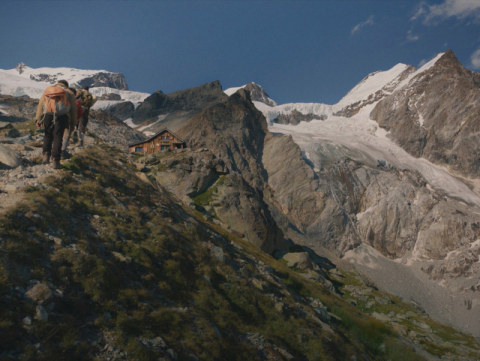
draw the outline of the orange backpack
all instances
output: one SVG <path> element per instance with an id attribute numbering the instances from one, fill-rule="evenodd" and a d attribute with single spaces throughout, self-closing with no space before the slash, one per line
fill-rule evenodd
<path id="1" fill-rule="evenodd" d="M 43 105 L 44 118 L 46 114 L 50 114 L 54 116 L 54 120 L 55 122 L 56 116 L 60 116 L 69 113 L 71 107 L 67 91 L 63 88 L 59 86 L 50 86 L 46 88 L 44 93 L 45 97 L 45 101 Z"/>

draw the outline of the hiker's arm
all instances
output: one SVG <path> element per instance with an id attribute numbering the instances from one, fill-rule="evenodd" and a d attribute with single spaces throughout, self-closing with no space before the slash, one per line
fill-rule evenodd
<path id="1" fill-rule="evenodd" d="M 92 98 L 89 105 L 89 108 L 93 107 L 93 106 L 97 101 L 98 100 L 97 96 L 96 96 L 92 94 Z"/>
<path id="2" fill-rule="evenodd" d="M 70 121 L 69 126 L 70 132 L 72 132 L 76 123 L 77 119 L 77 107 L 76 100 L 74 95 L 69 94 L 69 98 L 71 106 L 70 111 Z"/>
<path id="3" fill-rule="evenodd" d="M 38 122 L 42 119 L 43 115 L 43 105 L 45 101 L 45 97 L 42 93 L 41 99 L 40 97 L 39 103 L 37 107 L 36 117 L 35 118 L 36 122 Z"/>

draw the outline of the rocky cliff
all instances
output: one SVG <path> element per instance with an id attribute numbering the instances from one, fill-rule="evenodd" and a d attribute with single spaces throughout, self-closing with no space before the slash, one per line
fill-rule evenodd
<path id="1" fill-rule="evenodd" d="M 327 119 L 327 115 L 318 115 L 310 113 L 304 114 L 295 109 L 288 114 L 281 114 L 276 118 L 272 120 L 275 123 L 281 124 L 285 124 L 298 125 L 301 121 L 309 122 L 315 119 L 319 120 L 323 120 Z"/>
<path id="2" fill-rule="evenodd" d="M 222 91 L 221 82 L 215 81 L 213 82 L 204 84 L 198 87 L 177 91 L 169 94 L 165 94 L 159 90 L 154 93 L 143 101 L 135 110 L 131 115 L 133 124 L 144 126 L 148 132 L 155 133 L 167 127 L 173 131 L 180 129 L 183 126 L 197 113 L 201 110 L 212 105 L 226 101 L 227 97 Z"/>
<path id="3" fill-rule="evenodd" d="M 272 217 L 268 207 L 263 198 L 263 193 L 265 189 L 263 176 L 265 171 L 262 166 L 261 159 L 265 138 L 270 136 L 265 119 L 252 103 L 247 92 L 242 90 L 228 98 L 227 102 L 218 104 L 205 109 L 197 115 L 183 128 L 179 131 L 179 135 L 184 138 L 189 146 L 195 149 L 206 148 L 225 164 L 228 173 L 219 191 L 221 195 L 213 205 L 219 218 L 237 231 L 248 234 L 253 243 L 264 250 L 270 252 L 287 247 L 282 231 L 278 227 Z"/>
<path id="4" fill-rule="evenodd" d="M 269 106 L 277 106 L 277 103 L 270 98 L 269 96 L 261 86 L 252 82 L 244 86 L 244 90 L 248 91 L 250 94 L 251 100 L 261 102 Z"/>
<path id="5" fill-rule="evenodd" d="M 406 86 L 379 102 L 371 113 L 371 117 L 377 121 L 380 126 L 389 131 L 389 136 L 411 154 L 417 157 L 423 157 L 435 163 L 443 165 L 458 173 L 472 177 L 478 177 L 480 173 L 480 150 L 478 146 L 480 139 L 480 74 L 465 69 L 458 60 L 453 52 L 449 50 L 439 58 L 431 68 L 413 77 Z"/>

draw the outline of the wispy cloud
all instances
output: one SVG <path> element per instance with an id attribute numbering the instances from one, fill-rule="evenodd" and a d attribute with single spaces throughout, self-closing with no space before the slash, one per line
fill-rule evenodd
<path id="1" fill-rule="evenodd" d="M 412 30 L 409 30 L 407 33 L 407 42 L 414 42 L 419 40 L 421 38 L 417 35 L 412 34 Z"/>
<path id="2" fill-rule="evenodd" d="M 367 25 L 373 25 L 374 21 L 373 23 L 374 16 L 372 14 L 367 20 L 356 25 L 351 31 L 351 35 L 352 35 L 363 27 Z"/>
<path id="3" fill-rule="evenodd" d="M 412 22 L 422 18 L 425 25 L 432 25 L 448 18 L 454 17 L 461 20 L 472 16 L 475 20 L 480 20 L 480 0 L 444 0 L 443 3 L 435 5 L 428 5 L 428 3 L 424 1 L 420 2 L 415 13 L 411 18 Z"/>
<path id="4" fill-rule="evenodd" d="M 471 55 L 471 59 L 470 57 L 472 67 L 476 69 L 480 69 L 480 48 L 479 48 Z"/>
<path id="5" fill-rule="evenodd" d="M 427 63 L 427 59 L 422 59 L 419 63 L 417 67 L 420 68 Z"/>

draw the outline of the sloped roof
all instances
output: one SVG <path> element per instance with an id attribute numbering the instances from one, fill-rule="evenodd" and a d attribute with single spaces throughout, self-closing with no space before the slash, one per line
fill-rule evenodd
<path id="1" fill-rule="evenodd" d="M 181 142 L 182 142 L 183 144 L 184 140 L 177 136 L 177 135 L 167 128 L 164 128 L 164 129 L 154 135 L 146 140 L 127 145 L 130 147 L 142 144 L 147 143 L 155 139 L 156 137 L 165 132 L 168 132 L 174 136 Z"/>

